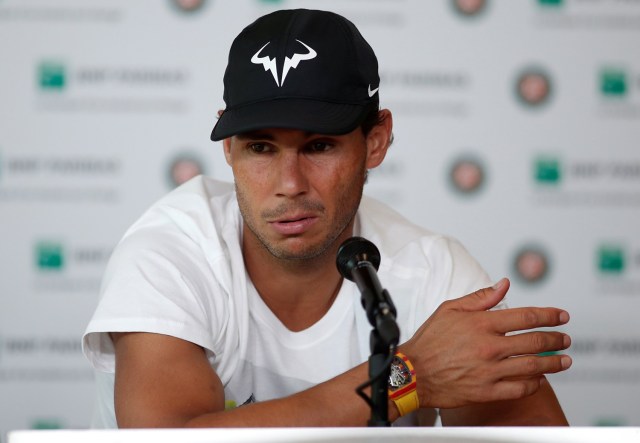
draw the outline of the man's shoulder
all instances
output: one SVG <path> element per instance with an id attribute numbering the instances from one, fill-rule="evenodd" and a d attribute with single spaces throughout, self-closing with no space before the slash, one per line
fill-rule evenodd
<path id="1" fill-rule="evenodd" d="M 128 233 L 139 230 L 144 227 L 161 227 L 183 229 L 220 229 L 223 224 L 229 221 L 235 213 L 234 209 L 236 205 L 233 184 L 199 175 L 189 180 L 165 195 L 151 205 L 130 228 Z"/>
<path id="2" fill-rule="evenodd" d="M 153 206 L 166 205 L 174 205 L 178 207 L 187 206 L 199 202 L 203 203 L 219 199 L 228 200 L 234 195 L 234 187 L 233 183 L 228 182 L 201 175 L 199 175 L 185 182 L 165 195 L 155 202 Z"/>
<path id="3" fill-rule="evenodd" d="M 369 239 L 375 243 L 379 241 L 389 254 L 395 249 L 402 249 L 405 245 L 418 242 L 424 244 L 439 243 L 448 238 L 427 228 L 411 221 L 388 205 L 371 197 L 364 196 L 362 200 L 358 215 L 358 219 L 360 235 Z"/>
<path id="4" fill-rule="evenodd" d="M 206 177 L 198 176 L 186 182 L 159 199 L 148 208 L 127 230 L 118 245 L 118 249 L 141 251 L 162 251 L 173 254 L 178 250 L 194 248 L 198 250 L 206 250 L 211 255 L 225 255 L 230 243 L 237 242 L 240 216 L 233 190 L 233 185 Z"/>
<path id="5" fill-rule="evenodd" d="M 377 245 L 383 258 L 382 263 L 386 262 L 387 266 L 380 265 L 385 268 L 391 267 L 405 270 L 410 268 L 422 271 L 426 269 L 440 268 L 454 262 L 464 264 L 466 268 L 480 268 L 475 260 L 461 243 L 456 238 L 430 230 L 411 221 L 388 205 L 370 197 L 364 197 L 358 215 L 358 234 L 368 239 Z"/>

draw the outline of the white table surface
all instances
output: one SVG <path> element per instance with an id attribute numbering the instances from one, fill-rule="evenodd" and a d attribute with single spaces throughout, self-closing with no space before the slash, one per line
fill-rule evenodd
<path id="1" fill-rule="evenodd" d="M 372 443 L 392 442 L 405 443 L 421 442 L 440 443 L 522 442 L 527 443 L 553 442 L 564 443 L 640 443 L 640 427 L 573 427 L 569 428 L 515 427 L 490 427 L 480 428 L 468 427 L 466 428 L 251 428 L 229 429 L 186 429 L 90 430 L 20 430 L 10 432 L 8 443 L 167 443 L 212 443 L 227 442 L 276 443 L 299 442 L 310 443 L 319 442 Z"/>

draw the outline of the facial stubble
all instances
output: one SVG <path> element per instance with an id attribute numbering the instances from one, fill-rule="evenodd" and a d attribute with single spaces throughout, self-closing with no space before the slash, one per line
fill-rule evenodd
<path id="1" fill-rule="evenodd" d="M 350 182 L 344 184 L 343 188 L 333 191 L 337 194 L 335 220 L 329 222 L 327 234 L 320 243 L 309 244 L 299 251 L 292 251 L 273 242 L 264 235 L 259 228 L 259 224 L 266 224 L 265 220 L 272 220 L 280 216 L 298 211 L 318 213 L 323 222 L 327 210 L 321 202 L 304 196 L 284 201 L 274 208 L 262 211 L 256 221 L 252 218 L 250 210 L 251 206 L 247 194 L 237 182 L 235 184 L 238 203 L 245 225 L 262 246 L 275 258 L 287 261 L 312 261 L 332 250 L 335 242 L 351 224 L 357 212 L 362 196 L 367 173 L 364 163 Z"/>

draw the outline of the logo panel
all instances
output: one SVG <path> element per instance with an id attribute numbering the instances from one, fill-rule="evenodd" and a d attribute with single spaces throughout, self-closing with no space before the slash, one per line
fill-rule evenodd
<path id="1" fill-rule="evenodd" d="M 537 183 L 548 184 L 556 184 L 560 183 L 562 176 L 561 164 L 558 158 L 550 157 L 537 157 L 534 162 L 534 179 Z"/>
<path id="2" fill-rule="evenodd" d="M 486 181 L 486 175 L 485 168 L 482 162 L 473 156 L 469 155 L 465 155 L 455 160 L 450 167 L 448 176 L 449 182 L 456 191 L 462 194 L 469 195 L 477 194 L 483 188 Z"/>
<path id="3" fill-rule="evenodd" d="M 167 175 L 169 183 L 172 188 L 179 186 L 192 178 L 206 173 L 204 163 L 198 155 L 192 153 L 184 152 L 175 156 L 170 162 L 168 168 Z"/>
<path id="4" fill-rule="evenodd" d="M 516 80 L 515 87 L 516 95 L 521 103 L 533 108 L 538 108 L 548 103 L 552 94 L 552 84 L 550 75 L 544 70 L 540 68 L 528 68 L 519 74 Z"/>
<path id="5" fill-rule="evenodd" d="M 628 81 L 626 72 L 620 69 L 609 68 L 605 68 L 600 71 L 600 90 L 603 95 L 609 97 L 623 97 L 627 94 L 628 88 Z"/>
<path id="6" fill-rule="evenodd" d="M 309 46 L 296 38 L 296 41 L 302 45 L 307 49 L 307 53 L 294 53 L 291 58 L 285 56 L 281 79 L 279 81 L 277 70 L 276 59 L 275 57 L 271 58 L 268 56 L 260 56 L 260 53 L 268 46 L 270 42 L 268 42 L 257 51 L 251 58 L 251 63 L 256 64 L 262 64 L 265 71 L 270 71 L 278 87 L 282 87 L 290 69 L 296 69 L 300 62 L 313 59 L 317 56 L 317 52 Z"/>
<path id="7" fill-rule="evenodd" d="M 626 263 L 625 253 L 623 247 L 615 245 L 603 245 L 598 248 L 597 255 L 597 266 L 600 272 L 604 274 L 621 274 L 625 269 L 625 261 Z"/>
<path id="8" fill-rule="evenodd" d="M 474 17 L 479 15 L 485 11 L 489 0 L 451 0 L 451 4 L 456 12 L 462 16 L 467 17 Z"/>
<path id="9" fill-rule="evenodd" d="M 38 84 L 42 90 L 64 90 L 66 83 L 66 70 L 64 64 L 57 62 L 47 61 L 39 64 L 38 67 Z"/>
<path id="10" fill-rule="evenodd" d="M 44 241 L 41 241 L 36 244 L 35 249 L 36 265 L 38 269 L 45 270 L 60 270 L 64 268 L 65 262 L 64 250 L 62 244 Z"/>
<path id="11" fill-rule="evenodd" d="M 525 245 L 519 249 L 515 256 L 513 263 L 513 270 L 520 281 L 529 284 L 535 284 L 545 280 L 548 276 L 550 269 L 550 261 L 548 253 L 540 245 Z"/>

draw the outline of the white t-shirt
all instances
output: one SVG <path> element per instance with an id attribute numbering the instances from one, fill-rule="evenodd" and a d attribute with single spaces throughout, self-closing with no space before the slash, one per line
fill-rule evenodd
<path id="1" fill-rule="evenodd" d="M 223 384 L 228 407 L 287 396 L 331 378 L 368 359 L 370 326 L 360 302 L 360 294 L 354 282 L 344 281 L 336 299 L 324 317 L 306 330 L 295 332 L 288 330 L 263 302 L 246 273 L 241 252 L 242 221 L 232 184 L 200 176 L 184 184 L 154 204 L 126 233 L 112 255 L 103 279 L 100 301 L 83 337 L 83 352 L 97 371 L 98 402 L 95 427 L 115 427 L 113 400 L 114 347 L 107 332 L 152 332 L 174 336 L 201 345 Z M 365 196 L 357 213 L 354 234 L 371 240 L 380 250 L 381 262 L 378 274 L 381 283 L 389 292 L 396 307 L 402 342 L 406 341 L 443 301 L 464 295 L 490 284 L 489 278 L 479 265 L 457 241 L 430 232 L 411 223 L 385 205 Z"/>

